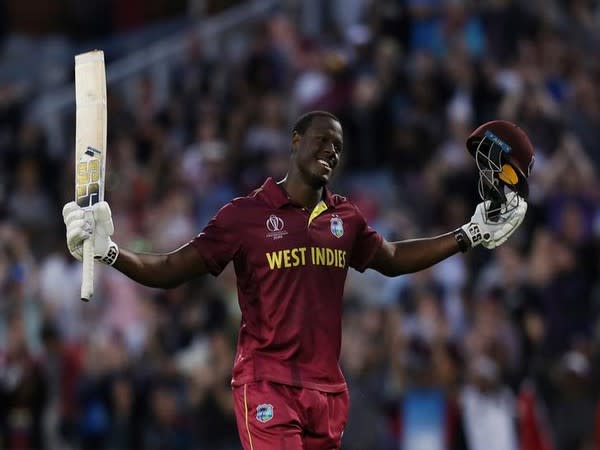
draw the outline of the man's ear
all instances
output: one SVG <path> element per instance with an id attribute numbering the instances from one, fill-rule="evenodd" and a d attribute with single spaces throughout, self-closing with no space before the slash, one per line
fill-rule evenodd
<path id="1" fill-rule="evenodd" d="M 297 150 L 300 144 L 301 135 L 296 131 L 295 130 L 292 134 L 292 138 L 291 143 L 292 152 L 295 153 Z"/>

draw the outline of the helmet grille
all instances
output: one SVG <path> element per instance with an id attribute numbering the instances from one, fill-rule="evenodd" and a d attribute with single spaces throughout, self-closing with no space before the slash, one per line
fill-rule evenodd
<path id="1" fill-rule="evenodd" d="M 507 203 L 507 192 L 515 191 L 519 180 L 517 173 L 510 163 L 508 156 L 513 149 L 493 133 L 487 130 L 477 145 L 474 154 L 477 168 L 479 173 L 478 190 L 480 197 L 485 203 L 487 221 L 498 223 L 503 215 L 515 209 L 521 201 L 519 195 L 511 196 Z"/>

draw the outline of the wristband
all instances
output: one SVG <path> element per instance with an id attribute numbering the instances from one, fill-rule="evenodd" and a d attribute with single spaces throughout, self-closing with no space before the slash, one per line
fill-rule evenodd
<path id="1" fill-rule="evenodd" d="M 471 247 L 470 241 L 464 230 L 461 228 L 459 228 L 454 231 L 454 237 L 458 245 L 459 249 L 462 253 L 466 253 Z"/>

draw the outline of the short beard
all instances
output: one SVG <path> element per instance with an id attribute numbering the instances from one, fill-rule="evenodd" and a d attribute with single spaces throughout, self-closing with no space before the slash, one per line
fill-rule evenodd
<path id="1" fill-rule="evenodd" d="M 329 181 L 325 178 L 307 171 L 301 170 L 300 172 L 304 182 L 310 186 L 315 189 L 320 189 L 324 187 Z"/>

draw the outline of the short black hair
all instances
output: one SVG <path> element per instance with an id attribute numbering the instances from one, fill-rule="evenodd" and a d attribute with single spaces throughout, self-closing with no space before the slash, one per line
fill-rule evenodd
<path id="1" fill-rule="evenodd" d="M 300 116 L 294 125 L 291 133 L 297 132 L 299 134 L 303 135 L 310 126 L 312 121 L 315 117 L 327 117 L 341 123 L 339 119 L 333 114 L 329 112 L 320 110 L 314 110 L 306 113 Z"/>

